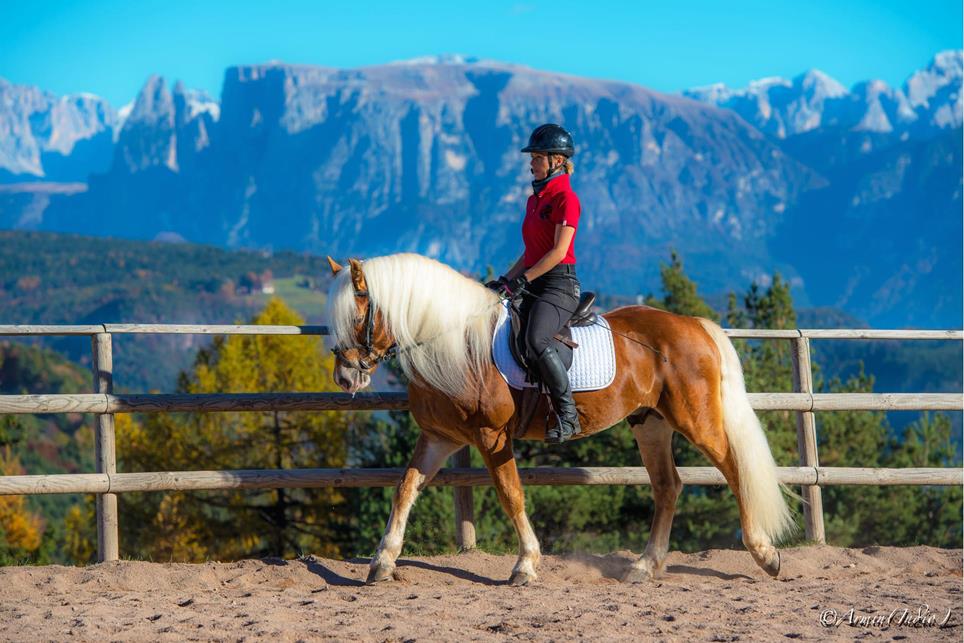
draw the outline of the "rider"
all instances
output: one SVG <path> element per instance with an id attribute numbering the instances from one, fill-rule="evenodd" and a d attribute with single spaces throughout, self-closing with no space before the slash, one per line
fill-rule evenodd
<path id="1" fill-rule="evenodd" d="M 564 442 L 581 431 L 566 368 L 554 344 L 553 336 L 563 328 L 579 303 L 580 287 L 575 271 L 574 241 L 580 213 L 580 203 L 569 182 L 574 166 L 570 158 L 574 152 L 573 140 L 569 132 L 557 124 L 543 124 L 531 133 L 528 144 L 521 152 L 530 154 L 533 194 L 528 197 L 522 231 L 525 251 L 507 273 L 486 285 L 511 298 L 519 296 L 523 289 L 531 295 L 523 297 L 521 311 L 524 319 L 528 319 L 526 341 L 530 363 L 534 360 L 551 397 L 557 421 L 555 426 L 547 430 L 546 441 L 550 443 Z"/>

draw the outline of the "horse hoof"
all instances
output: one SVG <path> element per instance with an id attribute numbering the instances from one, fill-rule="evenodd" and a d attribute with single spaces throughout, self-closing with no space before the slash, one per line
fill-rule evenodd
<path id="1" fill-rule="evenodd" d="M 386 565 L 376 565 L 378 566 L 371 567 L 365 584 L 375 584 L 381 582 L 392 580 L 393 578 L 394 567 L 390 567 Z"/>
<path id="2" fill-rule="evenodd" d="M 762 567 L 771 577 L 775 577 L 779 574 L 781 566 L 781 556 L 778 549 L 774 558 Z"/>
<path id="3" fill-rule="evenodd" d="M 524 586 L 535 580 L 536 576 L 526 572 L 518 571 L 513 573 L 509 581 L 509 586 Z"/>
<path id="4" fill-rule="evenodd" d="M 624 575 L 622 579 L 622 583 L 628 583 L 632 584 L 645 583 L 651 581 L 653 577 L 652 573 L 648 570 L 637 567 L 631 567 Z"/>

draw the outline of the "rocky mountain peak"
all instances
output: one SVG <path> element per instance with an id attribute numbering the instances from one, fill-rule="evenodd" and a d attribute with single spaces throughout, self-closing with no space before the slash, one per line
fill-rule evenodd
<path id="1" fill-rule="evenodd" d="M 937 128 L 962 127 L 962 76 L 964 76 L 964 53 L 960 50 L 948 50 L 937 54 L 928 67 L 913 74 L 904 84 L 904 91 L 912 108 L 921 116 L 923 122 Z"/>
<path id="2" fill-rule="evenodd" d="M 813 100 L 836 98 L 844 96 L 848 93 L 846 88 L 840 83 L 823 72 L 816 69 L 812 69 L 799 75 L 793 79 L 793 87 L 798 88 Z"/>
<path id="3" fill-rule="evenodd" d="M 204 92 L 186 88 L 181 81 L 176 81 L 172 91 L 162 76 L 152 75 L 146 81 L 125 118 L 123 127 L 117 141 L 114 171 L 138 172 L 159 166 L 174 172 L 180 171 L 186 162 L 190 163 L 192 158 L 210 145 L 211 127 L 218 119 L 220 112 L 219 105 Z"/>
<path id="4" fill-rule="evenodd" d="M 174 106 L 173 97 L 167 86 L 163 77 L 158 75 L 151 75 L 147 80 L 135 99 L 133 107 L 126 120 L 125 129 L 137 125 L 145 125 L 152 126 L 173 123 L 174 113 Z"/>
<path id="5" fill-rule="evenodd" d="M 85 180 L 91 165 L 103 170 L 110 157 L 110 142 L 116 122 L 116 115 L 106 100 L 89 93 L 74 94 L 60 97 L 32 86 L 18 85 L 0 78 L 0 158 L 0 182 L 42 179 L 51 180 Z M 69 160 L 70 156 L 84 157 L 80 164 Z"/>

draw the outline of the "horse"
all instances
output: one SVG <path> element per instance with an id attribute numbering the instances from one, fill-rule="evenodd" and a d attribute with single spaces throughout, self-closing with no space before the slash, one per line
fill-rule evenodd
<path id="1" fill-rule="evenodd" d="M 544 440 L 545 401 L 525 427 L 516 427 L 521 393 L 510 388 L 494 365 L 491 355 L 493 333 L 502 302 L 494 291 L 438 261 L 410 252 L 364 260 L 350 259 L 348 270 L 327 257 L 334 276 L 328 295 L 327 312 L 335 359 L 331 377 L 343 390 L 353 394 L 368 385 L 380 362 L 396 354 L 408 381 L 409 410 L 421 429 L 414 452 L 397 486 L 384 534 L 369 566 L 368 584 L 391 580 L 401 551 L 407 518 L 419 492 L 428 485 L 448 457 L 467 444 L 481 452 L 501 504 L 518 533 L 519 553 L 508 583 L 522 586 L 536 579 L 541 547 L 525 512 L 524 493 L 513 452 L 513 438 Z M 681 433 L 721 471 L 738 504 L 743 542 L 755 562 L 773 578 L 779 574 L 781 558 L 774 544 L 795 527 L 766 437 L 747 397 L 740 360 L 730 340 L 718 325 L 707 319 L 680 315 L 645 306 L 624 306 L 603 314 L 613 333 L 617 369 L 615 379 L 606 389 L 574 393 L 582 429 L 580 440 L 627 418 L 652 485 L 655 509 L 646 549 L 624 574 L 623 582 L 642 582 L 659 577 L 665 561 L 676 503 L 682 487 L 671 449 L 673 431 Z"/>

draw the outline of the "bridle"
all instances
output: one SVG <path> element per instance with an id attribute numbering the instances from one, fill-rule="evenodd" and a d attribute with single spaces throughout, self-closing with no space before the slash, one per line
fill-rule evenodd
<path id="1" fill-rule="evenodd" d="M 359 347 L 365 351 L 365 357 L 361 358 L 356 362 L 348 359 L 344 356 L 344 349 L 333 348 L 332 353 L 341 360 L 357 370 L 369 371 L 375 368 L 380 362 L 391 358 L 397 353 L 398 349 L 397 341 L 387 349 L 376 356 L 373 345 L 374 323 L 373 307 L 367 290 L 362 291 L 355 289 L 354 296 L 366 299 L 368 303 L 365 318 L 365 332 L 364 343 Z"/>

